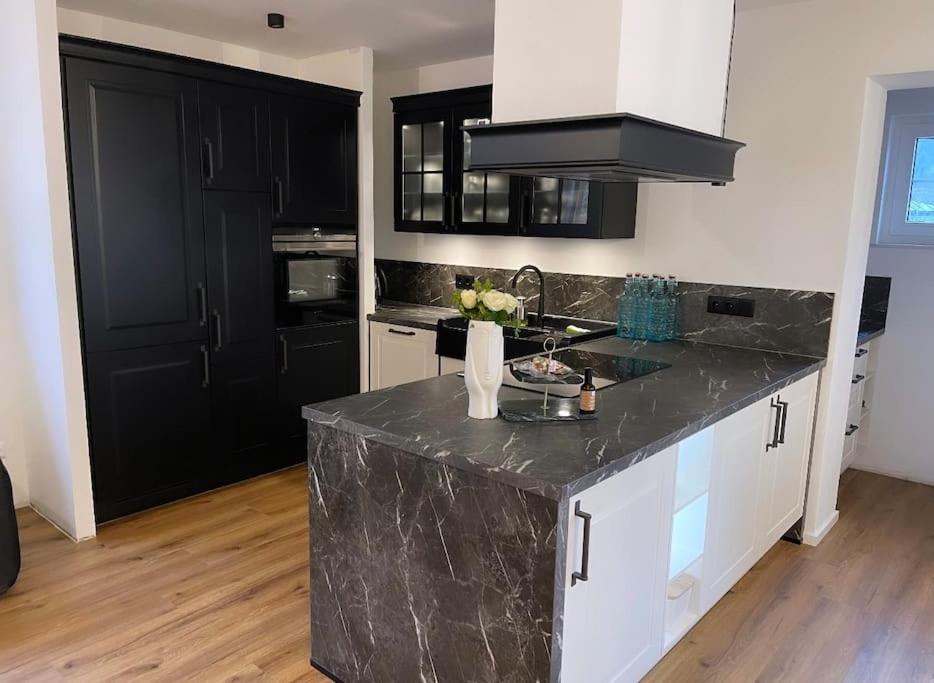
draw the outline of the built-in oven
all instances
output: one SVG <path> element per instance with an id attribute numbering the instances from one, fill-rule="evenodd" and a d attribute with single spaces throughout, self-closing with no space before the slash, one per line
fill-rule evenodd
<path id="1" fill-rule="evenodd" d="M 327 232 L 322 230 L 294 230 L 276 229 L 273 234 L 273 250 L 275 265 L 276 322 L 278 327 L 292 327 L 358 320 L 356 234 Z"/>

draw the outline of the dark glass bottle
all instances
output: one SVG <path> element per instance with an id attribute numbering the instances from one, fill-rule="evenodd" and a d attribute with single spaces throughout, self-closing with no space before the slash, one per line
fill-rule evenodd
<path id="1" fill-rule="evenodd" d="M 593 383 L 593 373 L 591 368 L 586 368 L 584 372 L 584 382 L 581 387 L 580 396 L 580 403 L 579 412 L 583 415 L 592 415 L 596 413 L 596 388 Z"/>

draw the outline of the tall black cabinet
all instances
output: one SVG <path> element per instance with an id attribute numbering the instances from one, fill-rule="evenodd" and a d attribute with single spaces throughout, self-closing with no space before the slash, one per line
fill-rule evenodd
<path id="1" fill-rule="evenodd" d="M 317 343 L 334 378 L 316 379 L 314 353 L 293 348 L 290 373 L 282 372 L 275 318 L 272 232 L 274 225 L 356 227 L 356 119 L 360 93 L 83 39 L 61 38 L 61 53 L 95 506 L 99 522 L 300 461 L 304 450 L 296 448 L 297 397 L 320 381 L 322 397 L 357 391 L 357 340 L 347 335 L 335 350 L 327 334 L 308 333 Z M 283 403 L 293 421 L 283 425 Z"/>

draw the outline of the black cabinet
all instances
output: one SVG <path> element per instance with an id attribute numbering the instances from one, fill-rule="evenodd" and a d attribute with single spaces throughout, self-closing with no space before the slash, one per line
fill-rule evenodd
<path id="1" fill-rule="evenodd" d="M 357 182 L 356 107 L 296 96 L 277 95 L 272 97 L 271 106 L 273 221 L 280 224 L 312 224 L 316 226 L 355 228 L 357 219 Z"/>
<path id="2" fill-rule="evenodd" d="M 212 192 L 205 194 L 204 206 L 209 314 L 211 325 L 211 362 L 215 424 L 218 432 L 216 448 L 221 452 L 225 465 L 264 456 L 273 440 L 273 410 L 275 398 L 275 347 L 269 336 L 274 324 L 273 275 L 270 210 L 267 195 L 252 193 Z"/>
<path id="3" fill-rule="evenodd" d="M 470 159 L 470 136 L 462 130 L 463 126 L 489 124 L 492 105 L 492 86 L 468 88 L 393 98 L 394 116 L 394 189 L 395 227 L 396 231 L 550 237 L 616 238 L 634 236 L 637 184 L 611 184 L 550 178 L 515 177 L 498 173 L 468 171 Z"/>
<path id="4" fill-rule="evenodd" d="M 212 427 L 210 360 L 207 344 L 195 342 L 86 354 L 87 400 L 91 422 L 91 452 L 96 520 L 100 522 L 166 502 L 198 490 L 203 478 L 215 462 L 211 437 Z"/>
<path id="5" fill-rule="evenodd" d="M 180 76 L 126 66 L 69 58 L 65 65 L 71 179 L 85 346 L 89 352 L 200 339 L 206 337 L 206 322 L 202 315 L 204 291 L 204 262 L 196 81 Z"/>
<path id="6" fill-rule="evenodd" d="M 282 330 L 277 334 L 279 350 L 278 411 L 278 434 L 286 439 L 285 446 L 295 463 L 305 458 L 306 423 L 301 416 L 301 409 L 304 405 L 348 395 L 359 392 L 359 329 L 356 321 L 330 325 Z"/>
<path id="7" fill-rule="evenodd" d="M 601 183 L 561 178 L 534 177 L 522 179 L 521 211 L 519 229 L 520 236 L 580 238 L 634 238 L 637 194 L 637 183 Z"/>
<path id="8" fill-rule="evenodd" d="M 135 49 L 65 37 L 61 43 L 73 217 L 96 518 L 101 522 L 300 461 L 304 454 L 300 404 L 357 391 L 358 364 L 356 332 L 299 334 L 293 338 L 280 373 L 276 332 L 272 243 L 274 158 L 284 194 L 279 220 L 296 224 L 354 227 L 356 219 L 356 115 L 359 93 Z M 290 407 L 288 425 L 279 408 L 285 401 Z M 275 121 L 270 115 L 270 100 L 277 102 Z"/>
<path id="9" fill-rule="evenodd" d="M 200 82 L 198 86 L 202 151 L 202 168 L 203 188 L 210 189 L 239 190 L 268 192 L 270 188 L 270 151 L 268 97 L 266 93 L 252 89 L 211 82 Z"/>

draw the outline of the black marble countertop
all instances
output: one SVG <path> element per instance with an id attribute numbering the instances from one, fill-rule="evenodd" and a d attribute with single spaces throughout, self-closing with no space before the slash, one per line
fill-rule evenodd
<path id="1" fill-rule="evenodd" d="M 368 320 L 378 322 L 431 330 L 437 330 L 437 320 L 459 316 L 457 309 L 407 303 L 385 301 L 377 305 L 376 311 L 367 316 Z"/>
<path id="2" fill-rule="evenodd" d="M 875 327 L 867 326 L 865 327 L 861 327 L 857 336 L 857 346 L 861 346 L 881 336 L 885 333 L 885 327 Z"/>
<path id="3" fill-rule="evenodd" d="M 578 346 L 583 350 L 661 361 L 672 366 L 647 376 L 598 391 L 598 419 L 588 421 L 545 423 L 511 423 L 500 419 L 474 420 L 467 417 L 467 395 L 462 377 L 448 375 L 303 407 L 303 417 L 457 468 L 463 469 L 556 500 L 567 498 L 816 371 L 824 365 L 824 359 L 681 341 L 665 343 L 636 342 L 610 337 Z M 499 400 L 535 397 L 529 392 L 503 386 Z"/>

